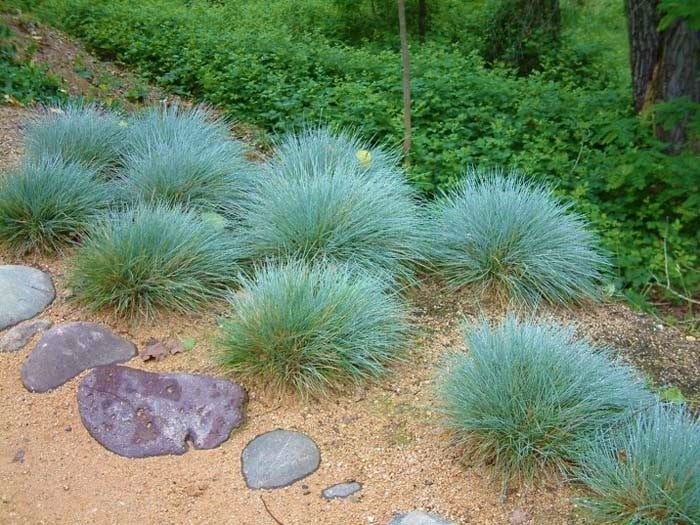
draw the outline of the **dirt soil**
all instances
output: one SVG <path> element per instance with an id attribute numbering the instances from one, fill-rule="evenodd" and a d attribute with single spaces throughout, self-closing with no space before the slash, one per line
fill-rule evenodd
<path id="1" fill-rule="evenodd" d="M 499 483 L 491 479 L 488 468 L 462 465 L 460 455 L 441 428 L 434 395 L 435 370 L 445 353 L 461 348 L 460 323 L 500 312 L 495 306 L 477 301 L 467 293 L 451 295 L 429 280 L 410 295 L 420 333 L 406 365 L 396 367 L 382 384 L 351 391 L 325 399 L 306 403 L 268 391 L 263 384 L 242 382 L 250 397 L 246 423 L 219 448 L 205 451 L 191 450 L 183 455 L 144 459 L 126 459 L 110 453 L 90 437 L 82 426 L 76 404 L 76 389 L 82 375 L 46 394 L 30 394 L 21 384 L 19 371 L 37 339 L 17 353 L 0 354 L 0 524 L 218 523 L 242 525 L 387 524 L 394 513 L 422 509 L 464 524 L 584 524 L 571 500 L 575 489 L 547 479 L 535 488 L 512 488 L 502 500 Z M 617 348 L 624 358 L 640 367 L 659 384 L 677 384 L 692 398 L 700 391 L 697 340 L 619 303 L 541 312 L 565 322 L 577 321 L 580 334 Z M 175 371 L 224 375 L 213 363 L 217 310 L 204 315 L 160 318 L 157 323 L 135 326 L 87 311 L 73 301 L 64 280 L 71 253 L 56 258 L 34 257 L 19 258 L 0 251 L 0 264 L 28 264 L 52 273 L 58 293 L 55 302 L 41 315 L 58 323 L 77 320 L 90 320 L 104 323 L 142 348 L 149 338 L 192 337 L 197 343 L 193 349 L 156 362 L 134 359 L 128 365 L 150 371 Z M 244 446 L 255 436 L 278 427 L 305 432 L 318 443 L 322 456 L 320 470 L 290 487 L 271 491 L 247 490 L 241 474 L 240 455 Z M 30 115 L 28 108 L 0 107 L 0 171 L 16 163 L 21 153 L 21 121 Z M 326 501 L 319 494 L 324 487 L 347 480 L 357 480 L 364 486 L 358 498 Z"/>

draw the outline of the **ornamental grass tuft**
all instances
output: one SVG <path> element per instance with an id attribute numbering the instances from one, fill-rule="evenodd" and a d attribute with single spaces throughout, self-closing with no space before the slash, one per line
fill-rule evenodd
<path id="1" fill-rule="evenodd" d="M 527 481 L 557 471 L 567 471 L 579 456 L 582 448 L 600 429 L 608 428 L 629 418 L 633 411 L 650 400 L 650 396 L 631 368 L 612 358 L 608 351 L 593 347 L 585 341 L 575 338 L 571 329 L 555 324 L 519 321 L 511 315 L 494 327 L 483 320 L 479 326 L 464 332 L 468 352 L 450 357 L 441 373 L 439 392 L 446 423 L 465 450 L 465 459 L 481 465 L 493 465 L 506 486 L 509 481 Z"/>
<path id="2" fill-rule="evenodd" d="M 207 109 L 200 107 L 187 109 L 177 106 L 163 108 L 152 108 L 137 116 L 132 120 L 129 127 L 130 143 L 125 159 L 125 166 L 119 180 L 120 197 L 128 202 L 156 202 L 167 203 L 210 213 L 218 213 L 235 219 L 240 213 L 240 203 L 249 189 L 252 170 L 251 165 L 245 158 L 246 150 L 244 146 L 230 137 L 226 120 L 215 118 Z"/>
<path id="3" fill-rule="evenodd" d="M 471 285 L 481 292 L 493 291 L 516 303 L 531 307 L 542 300 L 561 304 L 599 297 L 600 283 L 609 264 L 599 247 L 596 237 L 589 231 L 583 218 L 571 211 L 571 205 L 560 203 L 551 190 L 542 184 L 528 181 L 517 171 L 470 169 L 463 180 L 452 191 L 445 194 L 432 205 L 432 259 L 438 271 L 453 288 Z"/>
<path id="4" fill-rule="evenodd" d="M 42 157 L 36 160 L 28 160 L 15 172 L 9 173 L 0 179 L 0 244 L 19 254 L 30 252 L 55 252 L 78 241 L 109 203 L 108 193 L 94 171 L 84 166 L 55 157 Z"/>
<path id="5" fill-rule="evenodd" d="M 399 167 L 400 156 L 397 152 L 378 146 L 364 140 L 356 133 L 348 129 L 335 131 L 323 126 L 305 128 L 299 132 L 285 135 L 275 144 L 275 152 L 270 161 L 270 166 L 273 171 L 288 177 L 320 175 L 336 170 L 339 165 L 345 165 L 351 169 L 356 169 L 362 173 L 373 174 L 381 174 L 388 170 L 395 170 Z"/>
<path id="6" fill-rule="evenodd" d="M 373 176 L 367 176 L 357 163 L 330 161 L 324 170 L 277 171 L 279 164 L 290 156 L 297 156 L 289 163 L 297 165 L 296 157 L 312 157 L 317 154 L 320 164 L 328 161 L 326 153 L 312 148 L 299 139 L 296 143 L 289 139 L 285 152 L 277 153 L 278 160 L 270 165 L 266 175 L 247 199 L 241 223 L 246 253 L 252 261 L 269 260 L 283 261 L 292 258 L 302 258 L 309 261 L 324 260 L 355 265 L 375 275 L 380 275 L 393 282 L 413 283 L 416 266 L 424 260 L 426 238 L 424 214 L 415 191 L 406 181 L 402 172 L 392 169 L 377 169 Z"/>
<path id="7" fill-rule="evenodd" d="M 700 523 L 700 421 L 681 405 L 667 405 L 659 403 L 652 408 L 642 412 L 628 425 L 614 432 L 601 433 L 598 440 L 583 456 L 578 478 L 589 490 L 590 494 L 580 502 L 590 511 L 595 522 L 614 524 L 687 525 Z"/>
<path id="8" fill-rule="evenodd" d="M 73 260 L 70 283 L 80 301 L 95 310 L 110 309 L 120 316 L 132 318 L 151 318 L 160 311 L 189 312 L 200 309 L 212 301 L 223 298 L 237 280 L 239 251 L 234 240 L 220 229 L 203 220 L 195 213 L 165 204 L 144 205 L 112 214 L 95 226 Z"/>
<path id="9" fill-rule="evenodd" d="M 73 102 L 59 107 L 46 108 L 29 123 L 25 136 L 25 144 L 28 157 L 35 159 L 46 157 L 60 157 L 69 162 L 79 163 L 96 170 L 106 178 L 111 178 L 120 166 L 126 142 L 125 122 L 117 115 L 94 104 Z"/>
<path id="10" fill-rule="evenodd" d="M 386 291 L 384 285 L 365 273 L 353 271 L 345 266 L 290 261 L 281 265 L 267 265 L 259 269 L 255 277 L 244 280 L 241 292 L 231 296 L 231 314 L 221 322 L 221 362 L 231 370 L 244 376 L 259 377 L 275 388 L 294 390 L 302 396 L 322 394 L 329 390 L 373 380 L 383 374 L 389 364 L 399 359 L 407 344 L 410 332 L 405 304 L 394 294 Z"/>
<path id="11" fill-rule="evenodd" d="M 178 104 L 149 107 L 132 115 L 128 122 L 129 142 L 127 152 L 132 155 L 145 154 L 154 147 L 165 144 L 175 147 L 188 137 L 194 143 L 202 145 L 222 142 L 230 139 L 230 124 L 225 118 L 215 115 L 211 109 L 202 105 L 189 107 Z"/>

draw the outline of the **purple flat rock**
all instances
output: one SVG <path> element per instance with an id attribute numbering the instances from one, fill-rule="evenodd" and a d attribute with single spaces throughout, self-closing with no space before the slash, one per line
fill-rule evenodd
<path id="1" fill-rule="evenodd" d="M 232 429 L 241 425 L 247 396 L 243 388 L 229 381 L 205 376 L 179 373 L 162 374 L 146 372 L 126 367 L 113 365 L 97 367 L 81 381 L 78 390 L 78 404 L 82 422 L 90 434 L 103 446 L 116 454 L 127 457 L 145 457 L 172 454 L 182 454 L 188 450 L 188 439 L 197 450 L 215 448 L 228 439 Z"/>
<path id="2" fill-rule="evenodd" d="M 72 322 L 57 326 L 46 332 L 23 364 L 20 372 L 24 386 L 31 392 L 45 392 L 61 385 L 86 370 L 101 365 L 126 362 L 136 355 L 136 347 L 130 342 L 116 335 L 107 328 L 99 324 L 87 322 Z"/>

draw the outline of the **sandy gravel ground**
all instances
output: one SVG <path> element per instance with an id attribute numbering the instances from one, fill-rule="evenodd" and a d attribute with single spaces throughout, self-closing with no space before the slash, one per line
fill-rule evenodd
<path id="1" fill-rule="evenodd" d="M 440 304 L 422 306 L 421 322 L 425 327 L 406 365 L 396 370 L 382 385 L 343 393 L 324 400 L 305 403 L 269 392 L 260 384 L 244 384 L 249 392 L 248 422 L 220 448 L 208 451 L 191 451 L 182 456 L 127 460 L 110 453 L 93 440 L 81 424 L 75 400 L 79 377 L 48 394 L 30 394 L 21 385 L 18 370 L 34 344 L 17 353 L 0 355 L 0 514 L 9 523 L 192 523 L 275 524 L 263 506 L 262 497 L 273 514 L 284 524 L 334 524 L 387 523 L 393 513 L 418 508 L 433 511 L 462 523 L 507 523 L 513 508 L 525 509 L 537 523 L 567 523 L 572 509 L 567 500 L 570 491 L 553 483 L 531 491 L 512 491 L 505 502 L 500 501 L 499 485 L 490 480 L 487 469 L 464 467 L 440 427 L 433 396 L 434 368 L 443 353 L 460 345 L 458 322 L 441 312 Z M 50 271 L 56 279 L 58 297 L 43 315 L 58 322 L 85 319 L 102 321 L 140 346 L 151 337 L 192 337 L 198 342 L 194 349 L 156 363 L 134 359 L 129 365 L 148 370 L 220 373 L 212 363 L 214 349 L 210 340 L 217 327 L 212 317 L 166 318 L 151 326 L 131 326 L 86 312 L 65 298 L 63 262 L 51 260 L 17 260 L 2 256 L 0 262 L 26 262 Z M 240 475 L 240 453 L 247 442 L 258 434 L 277 428 L 300 430 L 312 436 L 322 451 L 322 465 L 314 475 L 285 489 L 273 491 L 249 491 Z M 359 499 L 327 502 L 319 496 L 323 487 L 346 480 L 358 480 L 364 485 Z"/>
<path id="2" fill-rule="evenodd" d="M 429 282 L 411 296 L 421 330 L 407 364 L 396 369 L 381 385 L 345 392 L 327 399 L 305 403 L 267 391 L 262 384 L 244 383 L 250 394 L 247 423 L 219 448 L 208 451 L 191 451 L 182 456 L 145 459 L 123 459 L 103 449 L 82 427 L 76 405 L 77 378 L 48 394 L 31 394 L 22 387 L 18 372 L 34 343 L 17 353 L 0 356 L 0 523 L 191 523 L 274 524 L 261 499 L 282 524 L 387 524 L 393 513 L 418 508 L 435 512 L 464 524 L 507 524 L 514 509 L 522 509 L 538 524 L 582 523 L 569 499 L 575 492 L 550 480 L 530 489 L 513 488 L 502 502 L 499 484 L 491 479 L 487 468 L 461 465 L 458 452 L 440 428 L 433 391 L 435 369 L 444 354 L 461 347 L 459 322 L 473 320 L 489 306 L 478 306 L 466 293 L 455 298 Z M 206 316 L 164 318 L 152 325 L 133 326 L 89 313 L 71 301 L 64 283 L 65 259 L 16 259 L 0 254 L 0 263 L 28 263 L 51 272 L 56 281 L 58 297 L 43 315 L 56 323 L 84 319 L 101 321 L 141 346 L 151 337 L 193 337 L 197 343 L 194 349 L 156 363 L 134 359 L 129 365 L 148 370 L 223 374 L 212 362 L 215 349 L 211 339 L 216 330 L 216 311 Z M 322 451 L 322 465 L 314 475 L 285 489 L 273 491 L 249 491 L 240 475 L 240 453 L 247 442 L 258 434 L 277 428 L 295 429 L 311 435 Z M 679 366 L 674 351 L 689 342 L 672 328 L 645 330 L 656 323 L 618 304 L 547 314 L 578 319 L 580 332 L 596 339 L 630 344 L 619 351 L 633 359 L 639 349 L 668 348 L 657 366 Z M 358 499 L 326 502 L 319 496 L 323 487 L 346 480 L 358 480 L 364 487 Z"/>

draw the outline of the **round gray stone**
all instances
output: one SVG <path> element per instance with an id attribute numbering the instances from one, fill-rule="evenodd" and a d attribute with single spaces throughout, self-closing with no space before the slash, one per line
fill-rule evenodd
<path id="1" fill-rule="evenodd" d="M 284 487 L 304 478 L 316 471 L 320 463 L 320 451 L 314 441 L 304 434 L 299 432 L 278 429 L 255 437 L 244 449 L 241 456 L 242 472 L 247 485 L 252 489 L 270 489 Z"/>
<path id="2" fill-rule="evenodd" d="M 188 439 L 197 450 L 215 448 L 228 439 L 232 429 L 242 424 L 247 396 L 242 387 L 229 381 L 200 375 L 177 373 L 152 373 L 121 366 L 110 365 L 96 368 L 81 381 L 78 390 L 78 405 L 82 422 L 90 434 L 107 449 L 124 457 L 145 457 L 172 454 L 182 454 L 188 450 Z"/>
<path id="3" fill-rule="evenodd" d="M 355 481 L 350 482 L 346 482 L 333 485 L 323 490 L 321 495 L 326 499 L 341 499 L 346 498 L 358 492 L 362 489 L 362 485 Z"/>
<path id="4" fill-rule="evenodd" d="M 51 278 L 48 274 L 32 267 L 12 265 L 0 265 L 0 330 L 13 326 L 22 321 L 32 318 L 45 309 L 54 300 L 55 292 Z"/>
<path id="5" fill-rule="evenodd" d="M 71 322 L 54 327 L 43 335 L 22 366 L 21 375 L 24 386 L 31 392 L 46 392 L 63 384 L 85 370 L 101 365 L 119 363 L 127 361 L 136 355 L 136 347 L 129 341 L 116 335 L 104 326 L 89 322 Z"/>
<path id="6" fill-rule="evenodd" d="M 413 511 L 413 512 L 397 515 L 390 521 L 388 525 L 454 525 L 454 523 L 446 520 L 438 516 L 421 511 Z"/>
<path id="7" fill-rule="evenodd" d="M 45 331 L 53 325 L 52 321 L 47 319 L 33 319 L 21 323 L 8 330 L 0 339 L 0 352 L 16 352 L 25 346 L 36 334 Z"/>

